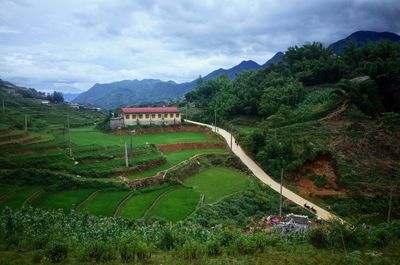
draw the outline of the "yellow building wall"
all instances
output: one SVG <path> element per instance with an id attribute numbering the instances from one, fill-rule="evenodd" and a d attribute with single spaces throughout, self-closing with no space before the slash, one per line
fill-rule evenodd
<path id="1" fill-rule="evenodd" d="M 122 114 L 124 119 L 124 124 L 127 125 L 136 125 L 138 120 L 140 124 L 162 124 L 163 122 L 168 124 L 179 123 L 181 122 L 181 114 L 179 113 L 155 113 L 153 114 Z M 171 115 L 172 114 L 172 118 Z"/>

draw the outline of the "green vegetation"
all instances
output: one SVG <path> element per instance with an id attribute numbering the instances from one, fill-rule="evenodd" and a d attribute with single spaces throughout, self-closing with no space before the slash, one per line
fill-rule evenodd
<path id="1" fill-rule="evenodd" d="M 325 177 L 322 175 L 314 174 L 310 176 L 310 179 L 317 185 L 315 186 L 322 187 L 323 187 L 329 183 L 327 182 Z"/>
<path id="2" fill-rule="evenodd" d="M 136 146 L 143 145 L 147 143 L 156 145 L 183 142 L 214 142 L 219 140 L 215 138 L 208 138 L 201 132 L 187 132 L 165 133 L 154 134 L 126 135 L 117 135 L 107 134 L 95 131 L 90 127 L 85 127 L 83 128 L 75 128 L 71 130 L 72 142 L 77 145 L 85 145 L 96 144 L 104 146 L 111 146 L 116 145 L 123 146 L 126 141 L 130 145 L 132 137 L 132 144 Z"/>
<path id="3" fill-rule="evenodd" d="M 85 204 L 83 210 L 87 211 L 91 214 L 103 216 L 113 216 L 118 206 L 129 193 L 125 191 L 101 191 L 96 194 L 96 196 Z"/>
<path id="4" fill-rule="evenodd" d="M 152 191 L 136 195 L 135 195 L 126 203 L 122 209 L 121 213 L 121 217 L 136 219 L 142 218 L 143 217 L 145 213 L 158 197 L 164 193 L 171 189 L 171 187 L 164 187 L 166 188 L 159 189 Z"/>
<path id="5" fill-rule="evenodd" d="M 24 187 L 16 189 L 14 191 L 10 193 L 10 197 L 6 195 L 5 201 L 0 201 L 0 209 L 4 209 L 5 206 L 9 207 L 13 209 L 18 209 L 22 207 L 24 202 L 31 196 L 42 188 L 38 187 L 32 186 L 27 186 L 29 187 Z"/>
<path id="6" fill-rule="evenodd" d="M 214 167 L 202 171 L 192 176 L 185 180 L 184 184 L 191 187 L 200 194 L 205 194 L 205 203 L 213 203 L 228 195 L 241 191 L 245 190 L 247 187 L 249 182 L 248 177 L 242 172 L 228 168 L 220 167 Z"/>
<path id="7" fill-rule="evenodd" d="M 386 220 L 388 209 L 390 187 L 399 185 L 400 129 L 399 71 L 400 43 L 383 41 L 368 44 L 361 48 L 347 47 L 339 57 L 319 43 L 307 44 L 288 48 L 281 62 L 264 70 L 244 73 L 231 80 L 223 76 L 203 83 L 194 90 L 186 94 L 186 103 L 190 106 L 195 105 L 197 110 L 192 119 L 212 123 L 214 119 L 214 110 L 218 108 L 217 123 L 229 130 L 233 124 L 234 133 L 240 144 L 262 167 L 268 174 L 278 180 L 282 166 L 288 182 L 293 180 L 303 164 L 324 156 L 329 158 L 331 164 L 335 171 L 338 187 L 346 191 L 344 196 L 324 196 L 324 202 L 330 204 L 336 213 L 351 220 L 353 216 L 368 223 L 368 218 Z M 400 203 L 397 189 L 392 201 L 392 218 L 398 218 Z M 245 130 L 239 126 L 243 123 L 243 117 L 253 117 L 245 124 L 257 127 Z M 320 177 L 316 185 L 325 186 Z M 343 173 L 339 169 L 346 167 L 350 169 Z"/>
<path id="8" fill-rule="evenodd" d="M 163 218 L 169 221 L 174 222 L 184 219 L 186 217 L 194 211 L 199 202 L 200 195 L 192 190 L 184 188 L 180 188 L 171 191 L 163 195 L 158 203 L 150 213 L 149 215 L 151 216 Z"/>
<path id="9" fill-rule="evenodd" d="M 138 179 L 140 178 L 153 176 L 157 173 L 172 167 L 180 163 L 181 162 L 186 160 L 193 156 L 200 154 L 217 153 L 221 153 L 226 151 L 223 149 L 197 149 L 193 150 L 188 150 L 169 152 L 163 153 L 167 160 L 167 163 L 159 167 L 156 167 L 143 172 L 128 176 L 128 178 L 133 179 Z"/>
<path id="10" fill-rule="evenodd" d="M 16 212 L 4 211 L 0 219 L 0 237 L 2 241 L 0 252 L 0 262 L 8 264 L 37 264 L 41 259 L 72 264 L 89 263 L 104 263 L 119 264 L 127 262 L 136 262 L 150 264 L 156 264 L 168 262 L 172 264 L 225 264 L 229 263 L 242 264 L 252 264 L 266 260 L 278 263 L 302 264 L 396 264 L 400 261 L 399 240 L 400 223 L 396 221 L 369 228 L 358 225 L 350 227 L 336 223 L 320 226 L 307 235 L 292 232 L 282 237 L 279 231 L 268 234 L 264 232 L 243 233 L 241 229 L 217 227 L 210 229 L 188 222 L 174 224 L 156 221 L 149 223 L 122 220 L 117 218 L 89 216 L 85 214 L 68 214 L 58 211 L 49 212 L 28 208 Z M 16 250 L 23 247 L 25 251 L 16 253 Z"/>
<path id="11" fill-rule="evenodd" d="M 62 190 L 51 191 L 47 191 L 36 200 L 33 205 L 40 208 L 47 209 L 61 209 L 67 211 L 75 208 L 94 192 L 97 191 L 94 189 L 79 189 L 75 190 L 68 190 L 60 191 Z"/>

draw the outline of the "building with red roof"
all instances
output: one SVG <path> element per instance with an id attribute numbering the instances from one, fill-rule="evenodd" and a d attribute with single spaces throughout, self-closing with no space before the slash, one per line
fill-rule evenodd
<path id="1" fill-rule="evenodd" d="M 149 125 L 153 124 L 158 125 L 170 125 L 177 124 L 181 123 L 181 113 L 177 107 L 137 107 L 135 108 L 122 108 L 121 112 L 123 120 L 123 124 L 126 126 L 133 125 Z"/>

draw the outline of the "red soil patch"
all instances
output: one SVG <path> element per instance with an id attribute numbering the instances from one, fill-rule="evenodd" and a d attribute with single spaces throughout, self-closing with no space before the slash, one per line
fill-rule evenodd
<path id="1" fill-rule="evenodd" d="M 179 151 L 186 150 L 201 149 L 220 148 L 224 148 L 227 146 L 223 143 L 219 142 L 193 142 L 191 143 L 184 143 L 168 144 L 158 145 L 157 147 L 159 151 L 166 152 Z"/>
<path id="2" fill-rule="evenodd" d="M 322 197 L 327 196 L 342 195 L 346 192 L 344 188 L 339 187 L 339 178 L 337 173 L 335 164 L 329 156 L 318 156 L 315 160 L 305 163 L 300 169 L 293 173 L 289 176 L 294 182 L 299 189 L 299 193 L 304 196 L 317 196 Z M 324 176 L 328 184 L 323 187 L 318 187 L 309 177 L 314 174 Z"/>

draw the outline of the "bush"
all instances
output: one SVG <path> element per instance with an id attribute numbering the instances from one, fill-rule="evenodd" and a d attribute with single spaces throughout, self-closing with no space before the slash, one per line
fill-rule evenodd
<path id="1" fill-rule="evenodd" d="M 119 245 L 119 250 L 121 258 L 124 262 L 128 262 L 126 263 L 132 262 L 135 260 L 136 250 L 136 244 L 132 242 L 120 242 Z"/>
<path id="2" fill-rule="evenodd" d="M 207 242 L 206 247 L 207 251 L 207 255 L 210 256 L 216 256 L 221 255 L 222 251 L 222 249 L 219 241 L 215 240 L 214 240 Z"/>
<path id="3" fill-rule="evenodd" d="M 168 250 L 172 249 L 174 246 L 174 239 L 173 235 L 171 231 L 167 229 L 168 230 L 164 230 L 161 236 L 160 243 L 159 241 L 159 246 L 161 249 Z"/>
<path id="4" fill-rule="evenodd" d="M 327 180 L 326 180 L 325 176 L 316 174 L 314 174 L 310 176 L 310 179 L 315 183 L 317 187 L 323 187 L 328 184 Z"/>
<path id="5" fill-rule="evenodd" d="M 136 247 L 136 256 L 139 262 L 140 261 L 148 261 L 151 257 L 151 250 L 149 246 L 145 243 L 141 241 L 138 241 Z"/>
<path id="6" fill-rule="evenodd" d="M 60 262 L 66 259 L 68 255 L 68 246 L 64 243 L 56 242 L 58 243 L 54 243 L 49 246 L 46 251 L 46 256 L 51 262 L 56 263 Z"/>
<path id="7" fill-rule="evenodd" d="M 316 228 L 315 228 L 308 232 L 308 240 L 310 244 L 317 248 L 324 248 L 328 246 L 327 237 L 326 233 L 323 228 L 320 227 Z"/>
<path id="8" fill-rule="evenodd" d="M 177 250 L 179 255 L 180 256 L 184 259 L 188 260 L 192 260 L 197 259 L 201 257 L 205 254 L 205 250 L 203 244 L 201 244 L 193 240 L 189 240 L 185 242 L 179 250 Z"/>
<path id="9" fill-rule="evenodd" d="M 108 243 L 96 241 L 92 241 L 85 246 L 80 254 L 80 260 L 84 261 L 88 261 L 103 262 L 109 261 L 115 258 L 115 249 Z"/>

